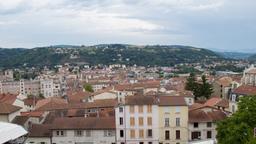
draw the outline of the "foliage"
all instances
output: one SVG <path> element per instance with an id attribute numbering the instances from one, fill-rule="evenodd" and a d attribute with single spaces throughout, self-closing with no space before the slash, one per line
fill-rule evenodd
<path id="1" fill-rule="evenodd" d="M 99 45 L 84 47 L 86 46 L 80 47 L 80 46 L 68 48 L 63 47 L 65 46 L 59 47 L 67 52 L 63 53 L 55 53 L 56 47 L 47 47 L 28 49 L 0 49 L 0 57 L 5 60 L 0 62 L 0 68 L 21 67 L 25 64 L 28 66 L 40 67 L 45 66 L 54 66 L 59 64 L 63 64 L 67 62 L 71 63 L 82 62 L 87 62 L 92 65 L 105 64 L 103 65 L 115 64 L 117 63 L 129 65 L 152 66 L 158 65 L 159 66 L 173 66 L 176 64 L 186 63 L 205 62 L 209 62 L 221 60 L 221 57 L 215 53 L 209 50 L 186 46 L 161 46 L 157 45 L 151 46 L 139 46 L 119 44 L 111 44 L 107 45 Z M 79 58 L 75 59 L 70 59 L 70 53 L 72 53 L 76 50 L 79 54 Z"/>
<path id="2" fill-rule="evenodd" d="M 235 113 L 230 117 L 218 123 L 217 124 L 217 132 L 218 130 L 217 139 L 219 144 L 254 144 L 256 143 L 256 139 L 253 135 L 254 128 L 256 127 L 256 97 L 254 96 L 248 96 L 240 98 L 240 102 L 238 104 L 238 111 Z"/>
<path id="3" fill-rule="evenodd" d="M 91 92 L 95 92 L 94 91 L 91 85 L 90 84 L 86 84 L 83 86 L 85 91 Z"/>
<path id="4" fill-rule="evenodd" d="M 185 84 L 185 89 L 193 92 L 194 95 L 196 100 L 200 98 L 201 99 L 208 99 L 211 95 L 213 92 L 213 88 L 212 88 L 213 86 L 207 82 L 207 80 L 204 74 L 201 78 L 202 80 L 202 82 L 197 82 L 195 78 L 195 76 L 192 72 L 189 77 L 187 79 L 186 86 Z"/>

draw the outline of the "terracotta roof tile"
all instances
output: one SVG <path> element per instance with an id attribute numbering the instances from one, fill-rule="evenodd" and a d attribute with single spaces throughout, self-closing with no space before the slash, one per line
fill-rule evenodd
<path id="1" fill-rule="evenodd" d="M 51 125 L 49 124 L 33 124 L 30 130 L 29 131 L 29 135 L 27 136 L 32 137 L 51 137 L 51 129 L 50 131 Z"/>
<path id="2" fill-rule="evenodd" d="M 256 87 L 254 86 L 247 85 L 243 85 L 239 87 L 235 89 L 234 89 L 233 93 L 245 95 L 256 95 Z"/>
<path id="3" fill-rule="evenodd" d="M 115 129 L 115 118 L 113 117 L 86 117 L 88 118 L 82 117 L 78 117 L 70 118 L 64 117 L 66 118 L 56 118 L 53 123 L 51 129 L 64 129 L 62 130 L 71 129 L 81 129 L 96 130 L 111 129 Z"/>
<path id="4" fill-rule="evenodd" d="M 10 104 L 4 103 L 0 103 L 0 114 L 9 114 L 17 111 L 23 108 L 16 106 Z"/>

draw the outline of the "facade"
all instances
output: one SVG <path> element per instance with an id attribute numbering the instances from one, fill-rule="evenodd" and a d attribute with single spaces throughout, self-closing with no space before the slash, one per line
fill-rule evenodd
<path id="1" fill-rule="evenodd" d="M 178 144 L 176 143 L 182 144 L 186 144 L 188 141 L 188 107 L 185 101 L 181 101 L 181 97 L 163 96 L 162 96 L 158 98 L 160 98 L 159 109 L 159 132 L 160 136 L 159 139 L 159 143 L 164 144 Z"/>
<path id="2" fill-rule="evenodd" d="M 107 117 L 101 118 L 97 117 L 91 118 L 78 117 L 76 118 L 59 118 L 55 119 L 53 123 L 51 128 L 52 138 L 52 143 L 55 144 L 82 144 L 86 143 L 91 144 L 115 144 L 115 121 L 114 117 Z"/>
<path id="3" fill-rule="evenodd" d="M 126 98 L 125 103 L 124 105 L 120 105 L 115 109 L 116 119 L 116 134 L 117 144 L 158 144 L 159 142 L 159 132 L 158 125 L 159 127 L 158 112 L 158 107 L 154 98 L 153 97 L 135 96 L 131 96 Z"/>
<path id="4" fill-rule="evenodd" d="M 217 133 L 216 128 L 217 127 L 216 122 L 224 119 L 227 117 L 227 113 L 221 110 L 214 108 L 206 106 L 204 107 L 198 108 L 189 110 L 189 123 L 188 127 L 189 131 L 189 142 L 197 142 L 208 140 L 215 141 Z"/>
<path id="5" fill-rule="evenodd" d="M 256 69 L 253 64 L 252 66 L 251 64 L 251 68 L 250 66 L 249 68 L 244 70 L 242 81 L 242 84 L 247 85 L 249 85 L 256 86 Z"/>
<path id="6" fill-rule="evenodd" d="M 120 104 L 115 110 L 116 118 L 116 130 L 117 144 L 171 144 L 182 143 L 186 144 L 188 141 L 188 107 L 184 98 L 185 97 L 163 96 L 127 96 L 124 104 Z"/>

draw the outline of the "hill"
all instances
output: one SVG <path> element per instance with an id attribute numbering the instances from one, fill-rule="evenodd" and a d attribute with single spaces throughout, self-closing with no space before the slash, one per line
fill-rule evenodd
<path id="1" fill-rule="evenodd" d="M 142 46 L 119 44 L 101 44 L 103 45 L 85 46 L 79 46 L 61 45 L 57 46 L 41 47 L 30 49 L 8 49 L 0 48 L 0 55 L 1 59 L 0 63 L 0 67 L 4 68 L 15 67 L 19 67 L 25 64 L 28 66 L 53 66 L 58 64 L 62 64 L 66 62 L 72 63 L 81 62 L 86 62 L 91 65 L 104 64 L 115 64 L 117 63 L 131 65 L 138 64 L 136 65 L 146 66 L 150 65 L 151 66 L 157 65 L 162 66 L 171 66 L 176 64 L 185 63 L 205 63 L 222 59 L 222 57 L 214 52 L 206 49 L 198 48 L 187 46 L 174 45 L 168 46 L 153 45 L 151 46 Z"/>
<path id="2" fill-rule="evenodd" d="M 254 54 L 249 53 L 245 53 L 235 52 L 217 52 L 218 54 L 226 58 L 231 59 L 247 59 Z"/>

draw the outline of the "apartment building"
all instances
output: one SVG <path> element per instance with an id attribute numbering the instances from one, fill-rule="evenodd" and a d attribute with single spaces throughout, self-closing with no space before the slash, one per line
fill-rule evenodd
<path id="1" fill-rule="evenodd" d="M 159 99 L 159 144 L 186 144 L 188 141 L 188 107 L 184 98 L 185 97 L 175 96 L 160 96 Z"/>
<path id="2" fill-rule="evenodd" d="M 158 107 L 157 102 L 155 98 L 150 96 L 129 96 L 125 98 L 125 103 L 120 105 L 115 109 L 116 119 L 116 134 L 117 144 L 158 144 L 159 142 L 159 132 L 158 125 L 159 127 L 158 112 Z"/>

